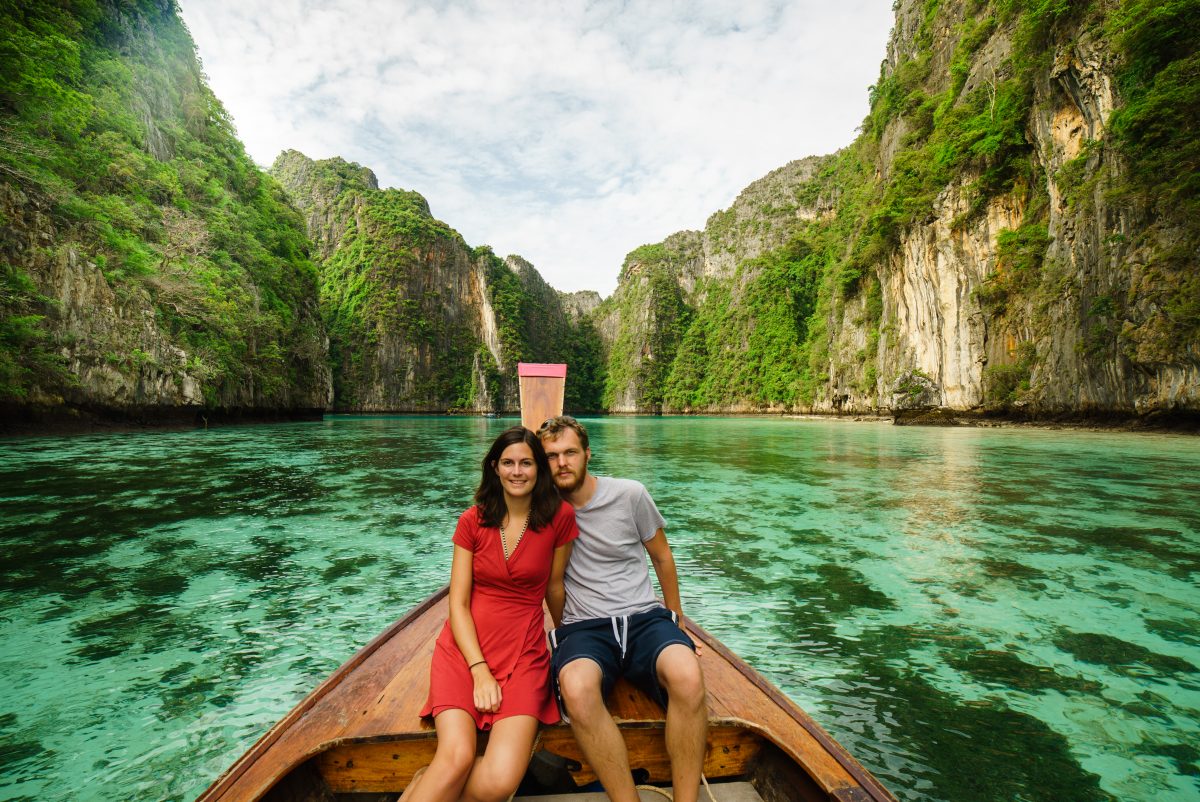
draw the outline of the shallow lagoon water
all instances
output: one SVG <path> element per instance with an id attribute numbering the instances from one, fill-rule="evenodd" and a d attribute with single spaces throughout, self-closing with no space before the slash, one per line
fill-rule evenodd
<path id="1" fill-rule="evenodd" d="M 774 419 L 608 418 L 591 421 L 596 472 L 640 478 L 651 490 L 665 517 L 681 571 L 685 610 L 804 707 L 903 800 L 1194 800 L 1200 788 L 1200 440 L 1183 436 L 1021 430 L 896 428 L 886 424 Z M 0 441 L 0 799 L 191 800 L 231 761 L 356 649 L 447 580 L 452 524 L 470 499 L 485 445 L 512 419 L 332 416 L 318 423 Z"/>

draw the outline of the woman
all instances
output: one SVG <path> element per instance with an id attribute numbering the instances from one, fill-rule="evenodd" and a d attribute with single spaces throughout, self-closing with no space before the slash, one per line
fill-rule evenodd
<path id="1" fill-rule="evenodd" d="M 543 625 L 542 599 L 560 613 L 563 601 L 563 574 L 577 530 L 573 506 L 559 499 L 542 445 L 533 433 L 518 425 L 505 431 L 495 440 L 482 463 L 482 477 L 475 495 L 476 504 L 461 515 L 455 532 L 449 594 L 449 618 L 436 643 L 430 674 L 430 695 L 420 715 L 433 717 L 438 741 L 433 762 L 406 788 L 402 802 L 459 801 L 503 802 L 516 790 L 528 763 L 539 723 L 556 723 L 560 718 L 548 684 L 550 660 Z M 491 730 L 484 757 L 475 763 L 477 730 Z"/>

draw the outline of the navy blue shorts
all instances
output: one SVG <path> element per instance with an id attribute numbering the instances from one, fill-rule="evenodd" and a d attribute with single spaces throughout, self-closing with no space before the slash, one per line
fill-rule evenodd
<path id="1" fill-rule="evenodd" d="M 695 642 L 678 626 L 676 612 L 660 607 L 649 611 L 628 616 L 583 620 L 559 627 L 550 633 L 554 689 L 565 719 L 565 713 L 558 690 L 557 676 L 564 666 L 576 659 L 587 658 L 597 663 L 602 673 L 602 695 L 607 698 L 618 678 L 624 676 L 662 706 L 666 707 L 667 695 L 658 680 L 656 662 L 663 649 L 675 643 L 683 644 L 695 651 Z"/>

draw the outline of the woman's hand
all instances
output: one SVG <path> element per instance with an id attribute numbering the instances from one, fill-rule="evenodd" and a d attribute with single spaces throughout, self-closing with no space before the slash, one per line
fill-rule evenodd
<path id="1" fill-rule="evenodd" d="M 499 708 L 502 697 L 501 689 L 486 663 L 479 663 L 470 669 L 474 682 L 474 688 L 473 697 L 475 706 L 480 712 L 495 713 Z"/>

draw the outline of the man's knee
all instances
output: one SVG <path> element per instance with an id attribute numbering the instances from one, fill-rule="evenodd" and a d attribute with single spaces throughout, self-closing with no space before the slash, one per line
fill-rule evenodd
<path id="1" fill-rule="evenodd" d="M 563 667 L 558 674 L 559 691 L 569 714 L 573 717 L 599 702 L 602 702 L 602 675 L 599 667 L 593 660 L 580 658 L 572 661 Z"/>
<path id="2" fill-rule="evenodd" d="M 681 644 L 674 644 L 664 649 L 658 659 L 656 666 L 660 683 L 667 692 L 669 703 L 682 703 L 689 707 L 697 707 L 703 705 L 705 698 L 705 688 L 698 658 L 690 648 Z"/>

